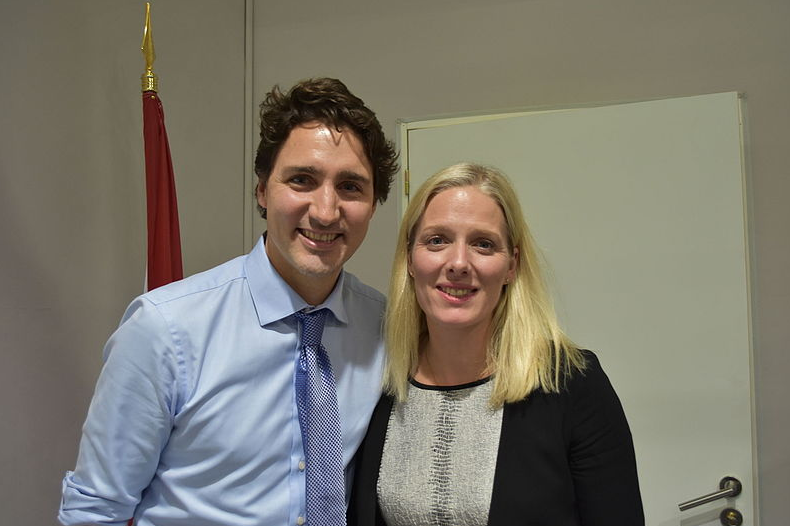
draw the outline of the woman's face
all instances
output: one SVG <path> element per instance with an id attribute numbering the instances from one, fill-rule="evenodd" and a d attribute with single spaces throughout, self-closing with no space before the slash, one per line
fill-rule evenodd
<path id="1" fill-rule="evenodd" d="M 408 269 L 413 278 L 418 303 L 425 313 L 429 329 L 454 328 L 487 328 L 505 283 L 513 279 L 518 254 L 508 249 L 506 225 L 503 212 L 493 199 L 472 185 L 444 190 L 432 198 L 415 228 L 413 245 L 409 256 Z"/>

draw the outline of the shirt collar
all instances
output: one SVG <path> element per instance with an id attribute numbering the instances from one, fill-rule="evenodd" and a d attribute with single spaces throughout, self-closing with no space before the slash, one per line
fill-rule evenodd
<path id="1" fill-rule="evenodd" d="M 247 256 L 244 267 L 246 276 L 250 289 L 254 306 L 261 326 L 283 319 L 300 310 L 315 308 L 327 308 L 340 323 L 347 324 L 348 320 L 344 299 L 345 270 L 342 270 L 333 290 L 322 304 L 315 306 L 310 305 L 287 284 L 271 264 L 265 250 L 265 234 L 259 240 L 253 249 Z"/>

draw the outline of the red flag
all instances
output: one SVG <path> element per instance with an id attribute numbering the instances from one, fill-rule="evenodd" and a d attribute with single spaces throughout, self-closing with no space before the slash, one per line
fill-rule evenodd
<path id="1" fill-rule="evenodd" d="M 145 150 L 146 187 L 147 207 L 147 290 L 152 290 L 160 286 L 183 278 L 181 247 L 176 193 L 171 156 L 164 121 L 163 107 L 156 91 L 144 91 L 143 96 L 143 130 Z"/>

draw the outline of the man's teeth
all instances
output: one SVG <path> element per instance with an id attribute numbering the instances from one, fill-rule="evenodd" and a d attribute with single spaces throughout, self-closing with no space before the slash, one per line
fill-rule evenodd
<path id="1" fill-rule="evenodd" d="M 459 297 L 464 296 L 470 294 L 473 290 L 462 288 L 442 288 L 442 291 L 450 295 L 455 297 Z"/>
<path id="2" fill-rule="evenodd" d="M 312 232 L 305 230 L 301 230 L 302 234 L 309 239 L 320 242 L 329 242 L 333 240 L 337 237 L 337 234 L 321 234 Z"/>

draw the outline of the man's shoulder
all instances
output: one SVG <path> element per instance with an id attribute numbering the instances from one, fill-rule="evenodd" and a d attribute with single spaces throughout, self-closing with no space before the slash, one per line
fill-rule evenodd
<path id="1" fill-rule="evenodd" d="M 362 282 L 353 274 L 349 272 L 345 272 L 344 283 L 344 293 L 349 296 L 353 297 L 356 301 L 360 301 L 371 304 L 383 309 L 386 304 L 386 299 L 384 295 L 376 289 Z"/>
<path id="2" fill-rule="evenodd" d="M 245 279 L 244 262 L 246 256 L 241 255 L 210 269 L 194 274 L 183 279 L 160 287 L 143 295 L 145 299 L 156 305 L 175 301 L 187 297 L 217 291 L 233 285 Z"/>

